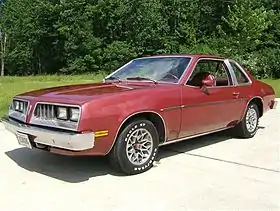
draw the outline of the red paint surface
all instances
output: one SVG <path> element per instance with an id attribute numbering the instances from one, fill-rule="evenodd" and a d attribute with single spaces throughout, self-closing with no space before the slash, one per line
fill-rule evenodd
<path id="1" fill-rule="evenodd" d="M 71 104 L 77 104 L 82 106 L 82 112 L 78 132 L 109 130 L 109 135 L 105 137 L 96 138 L 94 148 L 92 149 L 80 152 L 74 152 L 52 148 L 51 152 L 68 155 L 106 155 L 112 147 L 120 127 L 125 120 L 132 115 L 138 113 L 153 112 L 160 115 L 164 120 L 166 128 L 166 137 L 168 141 L 214 130 L 226 127 L 237 123 L 242 119 L 248 102 L 252 99 L 256 97 L 263 100 L 264 112 L 268 110 L 272 100 L 274 100 L 275 96 L 274 90 L 268 85 L 253 78 L 247 70 L 247 72 L 253 83 L 248 86 L 242 86 L 221 88 L 217 87 L 213 88 L 208 88 L 208 94 L 203 93 L 200 88 L 187 86 L 185 85 L 186 81 L 199 58 L 222 58 L 208 55 L 191 55 L 193 59 L 188 69 L 183 76 L 178 84 L 167 84 L 162 83 L 156 84 L 152 82 L 141 82 L 101 83 L 57 87 L 25 93 L 17 96 L 18 97 L 30 100 L 32 107 L 30 114 L 34 108 L 35 103 L 40 101 Z M 30 119 L 29 115 L 27 119 L 27 124 Z M 174 109 L 161 110 L 167 108 L 172 108 Z M 240 93 L 236 96 L 234 93 Z"/>

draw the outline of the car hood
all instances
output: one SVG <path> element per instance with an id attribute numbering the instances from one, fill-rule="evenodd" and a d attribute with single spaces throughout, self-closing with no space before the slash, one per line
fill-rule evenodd
<path id="1" fill-rule="evenodd" d="M 42 89 L 29 92 L 16 96 L 21 97 L 28 99 L 32 98 L 32 99 L 36 98 L 39 101 L 46 101 L 66 102 L 64 101 L 72 102 L 76 102 L 83 103 L 95 99 L 100 98 L 118 93 L 130 91 L 138 89 L 145 89 L 150 88 L 155 86 L 151 84 L 139 85 L 133 84 L 111 83 L 95 83 L 91 84 L 87 84 L 71 85 Z"/>

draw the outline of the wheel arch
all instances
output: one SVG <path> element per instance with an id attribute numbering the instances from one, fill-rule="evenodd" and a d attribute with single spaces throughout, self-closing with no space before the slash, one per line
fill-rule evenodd
<path id="1" fill-rule="evenodd" d="M 110 149 L 107 153 L 108 154 L 112 149 L 115 144 L 118 137 L 122 130 L 130 123 L 134 120 L 137 119 L 143 118 L 152 122 L 155 126 L 159 135 L 159 143 L 161 143 L 165 142 L 167 135 L 166 123 L 164 119 L 158 112 L 152 111 L 139 111 L 141 112 L 136 112 L 130 115 L 123 120 L 118 128 L 114 139 L 112 145 Z"/>
<path id="2" fill-rule="evenodd" d="M 252 103 L 255 103 L 257 106 L 259 111 L 259 115 L 261 115 L 258 117 L 262 117 L 264 112 L 264 103 L 262 98 L 258 96 L 251 98 L 248 102 L 246 106 L 246 107 L 243 117 L 245 116 L 246 110 L 248 106 Z"/>

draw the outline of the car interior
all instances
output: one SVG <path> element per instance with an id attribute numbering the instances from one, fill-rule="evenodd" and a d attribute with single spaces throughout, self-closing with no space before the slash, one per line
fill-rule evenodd
<path id="1" fill-rule="evenodd" d="M 202 60 L 197 63 L 197 64 L 190 77 L 186 84 L 192 86 L 200 87 L 203 85 L 202 82 L 204 79 L 209 78 L 210 75 L 214 80 L 214 86 L 218 86 L 219 87 L 224 86 L 228 86 L 232 85 L 232 81 L 228 70 L 225 65 L 223 61 L 215 60 Z"/>

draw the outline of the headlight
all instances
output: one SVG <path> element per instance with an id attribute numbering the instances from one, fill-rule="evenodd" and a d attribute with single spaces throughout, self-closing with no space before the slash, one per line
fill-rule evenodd
<path id="1" fill-rule="evenodd" d="M 17 112 L 18 111 L 20 106 L 19 107 L 20 102 L 18 101 L 14 101 L 14 108 Z"/>
<path id="2" fill-rule="evenodd" d="M 13 110 L 20 112 L 23 112 L 21 113 L 25 112 L 25 102 L 16 100 L 13 101 L 13 107 L 12 105 Z"/>
<path id="3" fill-rule="evenodd" d="M 67 120 L 68 119 L 67 108 L 63 107 L 57 107 L 57 117 L 58 119 Z"/>
<path id="4" fill-rule="evenodd" d="M 70 120 L 73 121 L 77 122 L 79 119 L 80 113 L 79 109 L 75 108 L 71 108 L 70 111 Z"/>
<path id="5" fill-rule="evenodd" d="M 19 102 L 19 111 L 23 111 L 24 109 L 24 103 L 23 102 Z"/>

